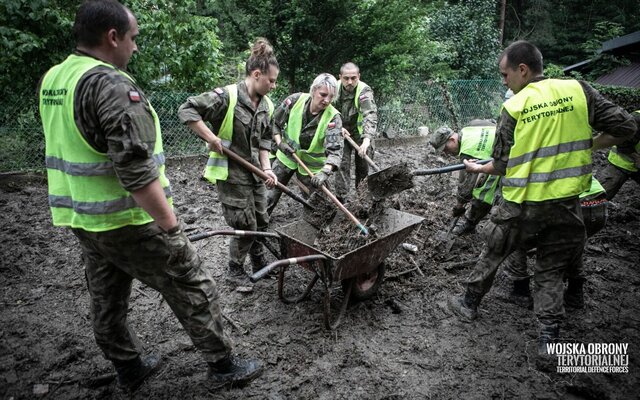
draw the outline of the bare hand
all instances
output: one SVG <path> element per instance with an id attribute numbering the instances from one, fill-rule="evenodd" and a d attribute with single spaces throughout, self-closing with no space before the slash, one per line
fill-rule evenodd
<path id="1" fill-rule="evenodd" d="M 465 166 L 467 171 L 473 173 L 479 173 L 483 172 L 483 165 L 479 164 L 477 164 L 478 159 L 472 159 L 466 160 L 466 158 L 463 162 Z"/>
<path id="2" fill-rule="evenodd" d="M 265 181 L 265 185 L 270 189 L 274 188 L 277 185 L 278 181 L 277 177 L 273 172 L 272 170 L 265 170 L 264 172 L 268 177 L 267 181 L 266 179 Z"/>
<path id="3" fill-rule="evenodd" d="M 350 133 L 343 127 L 341 131 L 341 132 L 344 138 L 345 137 L 351 137 Z"/>
<path id="4" fill-rule="evenodd" d="M 364 158 L 370 145 L 370 139 L 368 138 L 364 138 L 362 144 L 358 147 L 360 147 L 360 149 L 358 153 L 361 158 Z"/>
<path id="5" fill-rule="evenodd" d="M 216 152 L 223 155 L 223 151 L 222 140 L 215 136 L 213 140 L 207 143 L 207 149 L 210 151 Z"/>

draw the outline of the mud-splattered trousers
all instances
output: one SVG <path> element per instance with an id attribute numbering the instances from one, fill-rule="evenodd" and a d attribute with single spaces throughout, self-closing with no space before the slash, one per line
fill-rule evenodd
<path id="1" fill-rule="evenodd" d="M 217 181 L 217 188 L 225 220 L 230 227 L 237 230 L 266 231 L 269 224 L 269 216 L 267 212 L 267 189 L 263 182 L 252 184 L 245 184 L 229 183 L 225 181 Z M 254 257 L 261 257 L 264 252 L 264 245 L 253 237 L 240 237 L 232 236 L 230 240 L 229 256 L 230 262 L 243 266 L 247 253 Z"/>
<path id="2" fill-rule="evenodd" d="M 182 262 L 169 263 L 169 246 L 166 236 L 154 222 L 139 226 L 129 226 L 106 232 L 90 232 L 80 229 L 71 229 L 80 241 L 85 263 L 85 273 L 91 300 L 91 316 L 96 341 L 108 360 L 131 360 L 140 355 L 138 340 L 126 321 L 133 278 L 160 292 L 177 317 L 194 344 L 201 352 L 206 362 L 215 362 L 225 357 L 231 350 L 231 342 L 224 332 L 217 288 L 209 272 L 195 252 L 192 257 Z"/>
<path id="3" fill-rule="evenodd" d="M 534 310 L 539 321 L 545 324 L 552 324 L 560 322 L 564 315 L 563 296 L 563 278 L 569 266 L 581 259 L 586 238 L 586 234 L 578 197 L 574 199 L 545 202 L 534 204 L 527 203 L 519 205 L 500 198 L 491 211 L 491 219 L 484 231 L 486 244 L 474 269 L 467 279 L 467 290 L 481 297 L 488 292 L 492 285 L 497 269 L 507 256 L 517 249 L 527 249 L 536 248 L 536 263 L 534 269 Z"/>
<path id="4" fill-rule="evenodd" d="M 608 214 L 607 207 L 607 199 L 602 195 L 593 200 L 581 201 L 581 210 L 586 230 L 587 238 L 591 237 L 605 226 Z M 512 280 L 520 280 L 530 278 L 527 270 L 526 251 L 521 249 L 517 249 L 506 258 L 502 265 L 505 272 Z M 583 267 L 583 258 L 581 257 L 567 269 L 565 277 L 572 279 L 585 279 Z"/>

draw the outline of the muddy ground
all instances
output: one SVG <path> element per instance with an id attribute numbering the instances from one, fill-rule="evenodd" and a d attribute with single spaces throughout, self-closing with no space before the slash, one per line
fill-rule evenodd
<path id="1" fill-rule="evenodd" d="M 455 179 L 451 175 L 416 178 L 416 187 L 397 197 L 396 208 L 425 218 L 423 225 L 404 240 L 419 247 L 416 255 L 400 247 L 386 257 L 386 278 L 374 298 L 350 306 L 336 331 L 324 330 L 322 315 L 322 292 L 317 286 L 308 300 L 293 306 L 279 301 L 275 278 L 257 282 L 252 293 L 238 293 L 224 280 L 228 238 L 214 237 L 196 243 L 218 283 L 226 326 L 235 343 L 235 353 L 260 357 L 265 363 L 264 375 L 246 388 L 208 392 L 202 384 L 206 367 L 161 296 L 136 282 L 132 295 L 130 320 L 147 351 L 162 354 L 166 366 L 136 392 L 132 398 L 309 399 L 636 399 L 640 390 L 640 199 L 637 185 L 629 181 L 612 204 L 608 226 L 589 241 L 586 253 L 586 309 L 568 313 L 561 335 L 567 341 L 583 343 L 629 343 L 629 374 L 564 374 L 538 370 L 533 355 L 537 327 L 532 311 L 498 301 L 491 292 L 480 307 L 480 318 L 470 325 L 459 322 L 446 308 L 446 297 L 463 289 L 462 282 L 481 250 L 479 234 L 456 240 L 450 252 L 437 236 L 449 226 Z M 126 398 L 114 385 L 111 364 L 103 359 L 93 339 L 83 269 L 75 237 L 66 230 L 52 227 L 47 207 L 45 182 L 42 177 L 4 176 L 0 181 L 1 300 L 0 307 L 0 398 L 17 399 L 38 397 L 67 399 Z M 199 178 L 204 158 L 169 160 L 168 169 L 179 214 L 193 231 L 225 227 L 215 189 Z M 421 141 L 397 141 L 379 145 L 375 160 L 384 167 L 405 160 L 415 167 L 436 167 L 455 160 L 438 158 Z M 301 206 L 284 196 L 273 216 L 273 227 L 282 226 L 301 217 Z M 333 291 L 334 304 L 341 300 L 339 283 Z"/>

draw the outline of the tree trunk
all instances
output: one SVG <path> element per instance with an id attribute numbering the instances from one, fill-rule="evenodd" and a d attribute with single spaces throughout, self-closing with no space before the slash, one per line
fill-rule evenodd
<path id="1" fill-rule="evenodd" d="M 501 0 L 500 20 L 499 25 L 499 42 L 501 46 L 503 44 L 504 36 L 505 17 L 506 11 L 506 0 Z"/>

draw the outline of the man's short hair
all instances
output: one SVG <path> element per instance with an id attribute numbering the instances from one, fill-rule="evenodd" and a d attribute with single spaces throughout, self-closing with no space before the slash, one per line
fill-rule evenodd
<path id="1" fill-rule="evenodd" d="M 123 37 L 130 28 L 129 15 L 130 11 L 123 5 L 115 0 L 86 0 L 80 7 L 77 12 L 73 28 L 73 33 L 77 44 L 89 47 L 95 47 L 100 45 L 103 34 L 111 29 L 115 29 L 119 38 Z"/>
<path id="2" fill-rule="evenodd" d="M 340 69 L 340 74 L 342 75 L 345 69 L 356 69 L 359 74 L 359 68 L 355 63 L 351 62 L 346 62 L 348 63 L 343 64 Z"/>
<path id="3" fill-rule="evenodd" d="M 510 44 L 502 53 L 498 61 L 500 62 L 506 56 L 507 66 L 511 69 L 516 69 L 519 64 L 526 64 L 534 74 L 543 74 L 543 58 L 541 52 L 536 46 L 529 42 L 524 40 L 520 40 Z"/>

